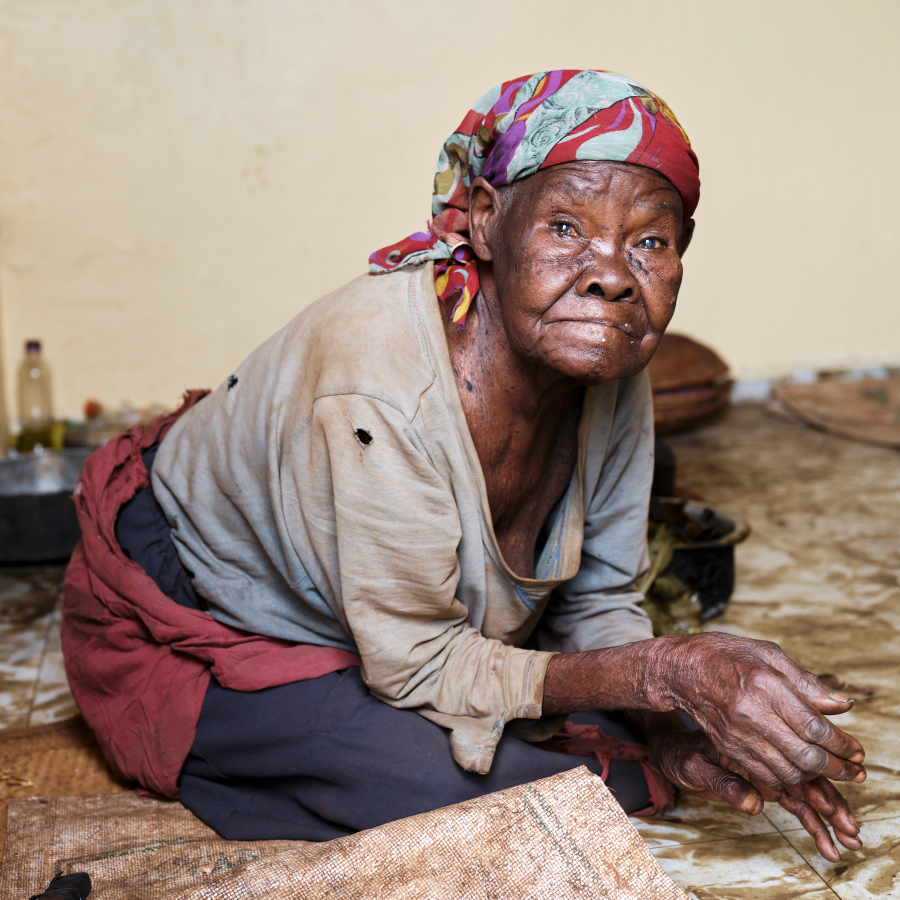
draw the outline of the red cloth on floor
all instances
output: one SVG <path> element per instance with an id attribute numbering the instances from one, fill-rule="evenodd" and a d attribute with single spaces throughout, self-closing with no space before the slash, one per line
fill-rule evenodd
<path id="1" fill-rule="evenodd" d="M 66 571 L 61 632 L 67 677 L 77 705 L 98 740 L 107 759 L 121 775 L 164 797 L 177 798 L 177 778 L 194 739 L 203 700 L 212 674 L 227 689 L 252 691 L 312 678 L 360 664 L 359 658 L 345 650 L 286 642 L 247 633 L 218 623 L 209 613 L 181 607 L 163 593 L 140 566 L 126 558 L 115 537 L 115 524 L 120 510 L 149 480 L 140 454 L 162 439 L 178 417 L 208 393 L 194 390 L 186 395 L 181 408 L 144 426 L 136 426 L 90 455 L 74 495 L 82 537 Z"/>
<path id="2" fill-rule="evenodd" d="M 566 722 L 562 729 L 550 738 L 534 745 L 546 750 L 594 759 L 602 764 L 602 780 L 607 780 L 611 760 L 639 761 L 642 766 L 650 794 L 650 806 L 632 815 L 640 817 L 658 814 L 673 807 L 675 800 L 675 787 L 649 760 L 649 750 L 645 745 L 607 736 L 599 726 Z"/>

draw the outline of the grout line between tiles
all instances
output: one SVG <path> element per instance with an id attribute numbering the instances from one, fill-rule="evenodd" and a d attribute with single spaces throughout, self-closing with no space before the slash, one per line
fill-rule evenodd
<path id="1" fill-rule="evenodd" d="M 780 831 L 784 838 L 789 844 L 801 857 L 813 872 L 826 886 L 831 893 L 840 900 L 843 900 L 828 881 L 817 871 L 812 862 L 808 859 L 806 854 L 795 844 L 789 838 L 787 834 L 802 830 L 803 834 L 807 834 L 804 828 L 799 829 L 793 829 L 789 832 Z"/>
<path id="2" fill-rule="evenodd" d="M 781 832 L 785 838 L 804 859 L 808 865 L 812 866 L 804 853 L 791 839 L 790 835 L 806 835 L 807 833 L 803 827 L 786 830 Z M 867 819 L 861 822 L 863 826 L 868 822 L 872 822 L 877 821 L 881 822 L 895 820 L 900 824 L 900 817 L 896 816 L 891 816 L 878 819 Z M 845 899 L 827 882 L 829 889 L 841 900 Z M 854 853 L 854 851 L 847 850 L 846 852 Z"/>
<path id="3" fill-rule="evenodd" d="M 667 850 L 671 850 L 675 848 L 690 848 L 712 844 L 732 841 L 749 840 L 767 837 L 772 837 L 777 834 L 779 836 L 787 839 L 783 833 L 779 832 L 771 832 L 769 833 L 753 834 L 720 838 L 714 838 L 707 840 L 693 841 L 689 843 L 664 845 L 665 846 L 647 847 L 651 852 Z M 793 844 L 788 843 L 793 849 Z"/>
<path id="4" fill-rule="evenodd" d="M 803 860 L 809 868 L 812 873 L 818 878 L 831 894 L 841 900 L 840 895 L 837 894 L 834 889 L 817 870 L 800 848 L 793 843 L 788 836 L 789 833 L 798 831 L 807 834 L 806 830 L 801 825 L 797 828 L 787 829 L 781 829 L 774 820 L 764 813 L 763 813 L 778 833 L 788 844 Z"/>
<path id="5" fill-rule="evenodd" d="M 838 900 L 843 900 L 832 887 L 819 873 L 806 858 L 804 854 L 787 838 L 786 834 L 779 829 L 773 824 L 777 831 L 762 835 L 748 835 L 747 838 L 770 836 L 777 833 L 790 848 L 798 855 L 809 868 L 812 875 L 816 877 L 827 891 Z M 675 847 L 683 848 L 716 843 L 733 840 L 735 838 L 723 838 L 706 841 L 699 841 L 688 844 L 680 844 L 661 847 L 649 847 L 650 851 L 655 855 L 655 851 L 671 850 Z"/>

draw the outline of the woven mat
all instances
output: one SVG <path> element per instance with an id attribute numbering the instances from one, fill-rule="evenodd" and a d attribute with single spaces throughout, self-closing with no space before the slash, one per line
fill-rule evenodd
<path id="1" fill-rule="evenodd" d="M 553 777 L 326 843 L 283 842 L 231 843 L 219 839 L 179 804 L 141 800 L 133 793 L 76 798 L 14 800 L 10 807 L 9 851 L 0 871 L 0 897 L 28 897 L 58 872 L 88 871 L 95 885 L 90 900 L 266 900 L 324 899 L 335 900 L 486 900 L 492 898 L 575 900 L 686 900 L 682 891 L 667 877 L 601 781 L 584 767 Z"/>
<path id="2" fill-rule="evenodd" d="M 86 797 L 37 798 L 11 801 L 6 853 L 0 872 L 0 898 L 26 898 L 44 888 L 55 874 L 85 871 L 92 877 L 91 900 L 169 899 L 172 894 L 201 882 L 216 879 L 237 866 L 292 847 L 291 842 L 225 842 L 179 803 L 140 799 L 135 791 Z"/>
<path id="3" fill-rule="evenodd" d="M 105 792 L 118 792 L 129 788 L 113 775 L 103 757 L 92 733 L 80 716 L 57 723 L 30 728 L 0 731 L 0 859 L 2 855 L 7 825 L 7 808 L 11 799 L 43 796 L 89 795 Z"/>
<path id="4" fill-rule="evenodd" d="M 789 384 L 776 387 L 773 394 L 782 408 L 812 427 L 856 440 L 900 449 L 900 375 L 885 378 L 848 381 L 825 379 L 808 384 Z"/>

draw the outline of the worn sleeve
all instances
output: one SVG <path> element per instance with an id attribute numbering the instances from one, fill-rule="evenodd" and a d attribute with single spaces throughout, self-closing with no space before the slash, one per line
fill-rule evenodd
<path id="1" fill-rule="evenodd" d="M 635 580 L 648 568 L 647 521 L 653 470 L 653 409 L 649 381 L 645 373 L 620 383 L 612 405 L 597 404 L 585 414 L 592 416 L 584 465 L 585 522 L 581 562 L 578 574 L 555 590 L 542 623 L 538 644 L 543 650 L 574 652 L 620 645 L 653 637 L 652 626 L 641 606 L 643 598 L 633 587 Z"/>
<path id="2" fill-rule="evenodd" d="M 457 551 L 462 526 L 451 487 L 434 464 L 407 417 L 386 402 L 353 394 L 320 398 L 314 403 L 310 464 L 321 471 L 319 504 L 333 503 L 333 535 L 319 533 L 336 543 L 340 569 L 339 603 L 362 660 L 361 675 L 374 696 L 395 707 L 415 710 L 450 731 L 453 757 L 467 770 L 486 773 L 505 723 L 514 718 L 540 718 L 544 674 L 552 654 L 516 648 L 485 637 L 467 623 L 467 609 L 455 596 L 460 573 Z"/>

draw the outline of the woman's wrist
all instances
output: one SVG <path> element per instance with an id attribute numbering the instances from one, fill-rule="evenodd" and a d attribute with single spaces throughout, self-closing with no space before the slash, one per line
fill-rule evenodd
<path id="1" fill-rule="evenodd" d="M 691 699 L 702 685 L 703 668 L 696 656 L 707 635 L 665 635 L 647 642 L 653 646 L 644 656 L 645 664 L 645 684 L 643 691 L 647 699 L 646 708 L 658 712 L 679 712 L 694 713 Z"/>
<path id="2" fill-rule="evenodd" d="M 564 714 L 588 710 L 639 710 L 664 713 L 680 707 L 673 697 L 671 681 L 674 673 L 682 667 L 673 664 L 673 658 L 681 653 L 682 636 L 666 636 L 604 649 L 570 654 L 558 654 L 550 662 L 544 680 L 543 715 Z"/>
<path id="3" fill-rule="evenodd" d="M 676 635 L 665 635 L 631 645 L 637 651 L 635 659 L 635 677 L 639 700 L 633 708 L 646 710 L 651 713 L 664 714 L 681 709 L 683 704 L 681 685 L 686 636 Z"/>

